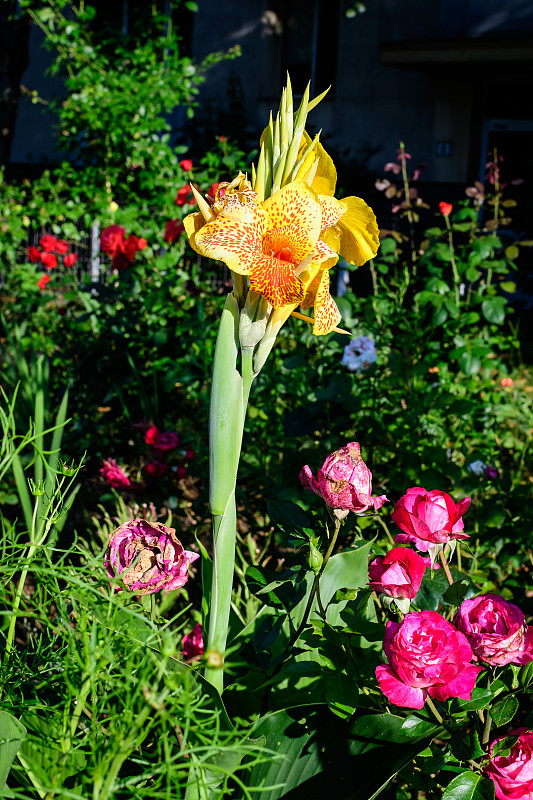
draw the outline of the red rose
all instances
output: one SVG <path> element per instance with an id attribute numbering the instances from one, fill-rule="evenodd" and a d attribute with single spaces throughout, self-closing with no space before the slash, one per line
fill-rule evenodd
<path id="1" fill-rule="evenodd" d="M 102 252 L 109 253 L 111 257 L 114 257 L 120 249 L 122 243 L 125 235 L 125 230 L 122 226 L 114 225 L 103 228 L 100 239 L 100 248 Z"/>
<path id="2" fill-rule="evenodd" d="M 59 254 L 63 254 L 67 253 L 69 246 L 68 242 L 67 242 L 63 240 L 57 240 L 56 243 L 56 252 Z"/>
<path id="3" fill-rule="evenodd" d="M 172 242 L 179 237 L 184 230 L 184 226 L 180 219 L 171 220 L 166 223 L 165 228 L 164 241 L 168 243 Z"/>
<path id="4" fill-rule="evenodd" d="M 175 204 L 181 207 L 189 203 L 193 203 L 194 201 L 192 190 L 190 186 L 187 185 L 180 188 L 177 193 L 175 199 Z"/>
<path id="5" fill-rule="evenodd" d="M 144 470 L 146 474 L 150 477 L 161 477 L 168 469 L 168 464 L 163 463 L 156 461 L 148 461 L 145 465 Z"/>
<path id="6" fill-rule="evenodd" d="M 120 248 L 121 252 L 130 263 L 134 260 L 135 255 L 139 248 L 138 243 L 139 242 L 138 237 L 131 233 L 127 238 L 121 242 Z"/>
<path id="7" fill-rule="evenodd" d="M 451 213 L 453 208 L 452 204 L 443 201 L 439 203 L 439 209 L 442 215 L 446 217 Z"/>
<path id="8" fill-rule="evenodd" d="M 184 660 L 189 660 L 203 654 L 204 650 L 204 645 L 202 633 L 202 627 L 200 623 L 198 623 L 193 630 L 184 636 L 182 640 L 182 655 Z"/>
<path id="9" fill-rule="evenodd" d="M 180 166 L 183 170 L 188 172 L 192 169 L 193 165 L 193 163 L 191 159 L 185 159 L 179 162 Z"/>
<path id="10" fill-rule="evenodd" d="M 28 257 L 31 263 L 39 263 L 41 259 L 41 251 L 35 246 L 30 246 L 28 249 Z"/>
<path id="11" fill-rule="evenodd" d="M 210 187 L 207 193 L 208 196 L 214 199 L 215 199 L 216 195 L 216 192 L 220 184 L 221 183 L 213 183 Z"/>
<path id="12" fill-rule="evenodd" d="M 48 234 L 46 234 L 41 237 L 40 241 L 40 245 L 43 250 L 48 253 L 55 252 L 57 244 L 57 240 L 55 236 Z"/>
<path id="13" fill-rule="evenodd" d="M 48 274 L 44 274 L 37 282 L 37 286 L 42 290 L 44 290 L 51 279 L 49 275 Z"/>
<path id="14" fill-rule="evenodd" d="M 142 250 L 146 249 L 147 245 L 147 240 L 141 237 L 142 238 L 138 238 L 137 245 L 138 250 Z"/>
<path id="15" fill-rule="evenodd" d="M 78 259 L 78 255 L 74 253 L 70 253 L 64 256 L 63 262 L 66 267 L 71 267 L 76 263 Z"/>
<path id="16" fill-rule="evenodd" d="M 48 269 L 55 268 L 57 265 L 57 259 L 55 255 L 49 252 L 42 252 L 40 255 L 41 263 Z"/>

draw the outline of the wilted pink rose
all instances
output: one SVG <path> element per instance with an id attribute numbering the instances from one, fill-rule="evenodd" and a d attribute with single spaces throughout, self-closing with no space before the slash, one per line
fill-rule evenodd
<path id="1" fill-rule="evenodd" d="M 397 547 L 391 550 L 383 557 L 377 557 L 369 566 L 369 586 L 374 590 L 390 597 L 413 599 L 419 590 L 426 567 L 422 557 L 409 548 Z"/>
<path id="2" fill-rule="evenodd" d="M 401 623 L 389 621 L 386 628 L 384 648 L 389 664 L 376 667 L 376 676 L 382 691 L 394 705 L 421 710 L 428 694 L 441 702 L 454 696 L 469 700 L 478 675 L 484 668 L 471 665 L 472 651 L 467 639 L 437 612 L 426 610 L 407 614 Z"/>
<path id="3" fill-rule="evenodd" d="M 360 445 L 356 442 L 352 442 L 334 452 L 327 458 L 315 479 L 309 466 L 304 466 L 299 475 L 299 479 L 303 486 L 309 489 L 322 498 L 328 506 L 337 511 L 345 511 L 345 515 L 337 512 L 337 516 L 345 516 L 350 510 L 360 515 L 370 508 L 379 509 L 387 500 L 386 496 L 372 497 L 372 474 L 360 455 Z"/>
<path id="4" fill-rule="evenodd" d="M 129 590 L 138 594 L 152 594 L 162 589 L 173 590 L 182 586 L 188 581 L 188 570 L 191 563 L 200 556 L 196 553 L 185 550 L 176 536 L 175 530 L 158 522 L 153 522 L 143 519 L 136 519 L 122 525 L 109 536 L 109 543 L 105 558 L 105 566 L 110 577 L 119 576 Z"/>
<path id="5" fill-rule="evenodd" d="M 100 248 L 104 253 L 108 253 L 111 257 L 115 257 L 120 250 L 125 234 L 125 230 L 122 226 L 116 225 L 112 225 L 102 229 L 100 240 Z"/>
<path id="6" fill-rule="evenodd" d="M 533 800 L 533 731 L 523 727 L 509 732 L 505 737 L 501 737 L 492 742 L 489 754 L 489 763 L 485 766 L 484 771 L 495 782 L 495 792 L 497 800 Z M 495 744 L 508 736 L 515 736 L 518 735 L 518 740 L 512 746 L 508 755 L 492 755 Z"/>
<path id="7" fill-rule="evenodd" d="M 467 637 L 476 658 L 495 667 L 510 664 L 524 665 L 533 660 L 533 626 L 527 626 L 523 612 L 517 607 L 496 594 L 489 593 L 467 600 L 462 603 L 453 623 Z"/>
<path id="8" fill-rule="evenodd" d="M 57 244 L 57 239 L 54 235 L 48 234 L 44 234 L 40 239 L 39 243 L 43 251 L 50 253 L 55 252 Z"/>
<path id="9" fill-rule="evenodd" d="M 145 438 L 145 442 L 157 450 L 162 451 L 167 451 L 176 449 L 179 444 L 179 436 L 174 432 L 161 433 L 155 425 L 153 425 L 146 431 Z"/>
<path id="10" fill-rule="evenodd" d="M 199 622 L 193 629 L 193 630 L 184 636 L 182 640 L 182 655 L 184 660 L 189 660 L 204 653 L 204 645 L 202 633 L 202 626 Z"/>
<path id="11" fill-rule="evenodd" d="M 470 506 L 471 498 L 465 498 L 457 504 L 452 499 L 447 493 L 437 490 L 428 491 L 419 487 L 413 487 L 398 501 L 392 514 L 392 520 L 405 532 L 396 536 L 395 541 L 399 543 L 406 543 L 413 542 L 417 549 L 426 552 L 434 545 L 441 544 L 457 539 L 462 540 L 470 537 L 463 532 L 464 526 L 462 516 Z"/>
<path id="12" fill-rule="evenodd" d="M 104 459 L 100 472 L 104 478 L 112 487 L 121 489 L 130 487 L 131 483 L 130 479 L 118 464 L 114 458 Z"/>

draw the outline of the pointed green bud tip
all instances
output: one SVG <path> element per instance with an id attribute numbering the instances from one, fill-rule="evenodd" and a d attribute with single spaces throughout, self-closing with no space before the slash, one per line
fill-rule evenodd
<path id="1" fill-rule="evenodd" d="M 31 494 L 34 496 L 43 496 L 45 492 L 45 485 L 43 480 L 35 481 L 29 478 L 28 482 Z"/>

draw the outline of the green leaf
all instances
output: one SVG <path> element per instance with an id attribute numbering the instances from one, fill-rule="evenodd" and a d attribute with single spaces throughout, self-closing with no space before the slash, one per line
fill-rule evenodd
<path id="1" fill-rule="evenodd" d="M 4 787 L 6 781 L 13 761 L 27 733 L 25 726 L 14 717 L 6 711 L 0 710 L 0 790 Z"/>
<path id="2" fill-rule="evenodd" d="M 295 530 L 302 530 L 305 528 L 312 528 L 313 526 L 311 519 L 301 507 L 295 503 L 271 498 L 267 498 L 267 507 L 268 513 L 272 521 L 286 532 L 290 533 Z"/>
<path id="3" fill-rule="evenodd" d="M 470 587 L 471 583 L 468 578 L 464 578 L 454 582 L 445 592 L 442 598 L 444 602 L 450 605 L 458 606 L 462 603 L 466 596 Z"/>
<path id="4" fill-rule="evenodd" d="M 502 324 L 505 318 L 505 314 L 508 303 L 506 299 L 502 297 L 492 297 L 484 300 L 481 305 L 482 313 L 487 321 L 494 324 Z"/>
<path id="5" fill-rule="evenodd" d="M 460 761 L 468 761 L 472 759 L 478 758 L 484 755 L 484 751 L 480 744 L 477 731 L 474 729 L 469 731 L 463 730 L 456 731 L 450 736 L 449 744 L 452 754 Z"/>
<path id="6" fill-rule="evenodd" d="M 519 701 L 515 695 L 508 695 L 497 702 L 491 707 L 490 712 L 493 721 L 497 727 L 505 725 L 512 720 L 519 708 Z"/>
<path id="7" fill-rule="evenodd" d="M 495 783 L 490 779 L 467 770 L 456 776 L 448 785 L 442 797 L 442 800 L 494 800 L 495 794 Z"/>
<path id="8" fill-rule="evenodd" d="M 349 725 L 333 714 L 326 707 L 314 705 L 281 710 L 260 719 L 254 729 L 254 735 L 264 736 L 268 747 L 273 751 L 273 759 L 257 765 L 250 771 L 249 786 L 271 787 L 261 791 L 261 800 L 278 800 L 285 797 L 295 800 L 307 800 L 311 797 L 334 796 L 336 800 L 373 800 L 401 768 L 412 761 L 442 729 L 428 722 L 422 724 L 416 737 L 402 729 L 404 718 L 390 714 L 365 714 Z"/>

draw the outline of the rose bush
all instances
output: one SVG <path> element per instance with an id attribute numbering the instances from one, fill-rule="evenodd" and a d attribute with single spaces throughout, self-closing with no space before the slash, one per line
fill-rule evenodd
<path id="1" fill-rule="evenodd" d="M 452 540 L 460 540 L 470 538 L 463 532 L 464 526 L 462 516 L 470 506 L 470 498 L 465 498 L 457 504 L 453 500 L 447 493 L 437 490 L 428 491 L 420 487 L 411 487 L 397 503 L 392 514 L 392 519 L 401 529 L 403 533 L 397 535 L 395 540 L 399 543 L 413 543 L 417 549 L 426 552 L 434 545 L 444 544 Z"/>
<path id="2" fill-rule="evenodd" d="M 179 588 L 187 582 L 189 566 L 200 556 L 196 553 L 185 550 L 176 536 L 175 530 L 158 522 L 153 522 L 143 519 L 135 519 L 122 525 L 110 534 L 104 563 L 110 577 L 119 576 L 126 587 L 137 594 L 152 594 L 164 589 L 169 591 Z"/>
<path id="3" fill-rule="evenodd" d="M 360 445 L 356 442 L 352 442 L 334 452 L 327 458 L 315 479 L 309 466 L 304 466 L 299 475 L 299 479 L 303 486 L 321 497 L 329 507 L 333 509 L 338 517 L 346 516 L 350 510 L 357 514 L 361 514 L 371 508 L 378 509 L 388 500 L 384 495 L 372 497 L 372 474 L 366 465 L 360 453 Z"/>
<path id="4" fill-rule="evenodd" d="M 492 742 L 490 750 L 490 760 L 485 769 L 486 774 L 494 781 L 496 797 L 500 800 L 533 800 L 533 732 L 524 727 L 509 732 L 508 736 L 518 735 L 518 739 L 507 755 L 492 754 L 496 744 L 506 737 L 501 737 Z"/>
<path id="5" fill-rule="evenodd" d="M 452 697 L 470 699 L 477 676 L 484 668 L 470 664 L 473 654 L 467 639 L 439 614 L 433 610 L 408 613 L 401 623 L 387 621 L 384 643 L 384 652 L 390 664 L 376 667 L 376 677 L 382 691 L 394 705 L 421 710 L 428 694 L 433 698 L 442 701 Z"/>
<path id="6" fill-rule="evenodd" d="M 533 660 L 533 626 L 527 626 L 523 612 L 518 607 L 496 594 L 489 593 L 472 599 L 465 600 L 461 605 L 454 621 L 455 626 L 466 636 L 477 659 L 494 666 L 500 666 L 511 664 L 524 665 Z"/>

